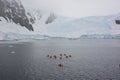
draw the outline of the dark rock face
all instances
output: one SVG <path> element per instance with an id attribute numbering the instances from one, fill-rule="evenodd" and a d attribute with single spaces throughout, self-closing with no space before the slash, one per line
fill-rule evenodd
<path id="1" fill-rule="evenodd" d="M 11 22 L 12 21 L 17 24 L 21 24 L 19 25 L 24 26 L 30 31 L 34 31 L 33 26 L 32 28 L 32 24 L 30 24 L 30 21 L 34 22 L 33 21 L 32 19 L 30 20 L 28 18 L 25 13 L 26 13 L 24 8 L 22 4 L 21 5 L 21 1 L 20 3 L 16 2 L 16 0 L 10 0 L 12 1 L 6 0 L 0 0 L 0 16 L 4 17 L 6 20 Z"/>
<path id="2" fill-rule="evenodd" d="M 120 24 L 120 20 L 115 20 L 116 24 Z"/>
<path id="3" fill-rule="evenodd" d="M 29 19 L 32 24 L 36 23 L 35 22 L 35 18 L 33 17 L 32 16 L 28 11 L 27 14 L 30 18 Z"/>
<path id="4" fill-rule="evenodd" d="M 53 14 L 50 14 L 50 15 L 46 21 L 45 24 L 48 24 L 53 22 L 56 18 L 57 17 Z"/>

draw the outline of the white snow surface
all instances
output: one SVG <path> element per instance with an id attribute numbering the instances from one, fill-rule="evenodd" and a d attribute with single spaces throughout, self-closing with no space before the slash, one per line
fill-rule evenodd
<path id="1" fill-rule="evenodd" d="M 80 19 L 64 17 L 62 16 L 56 15 L 56 19 L 51 23 L 49 24 L 45 24 L 45 22 L 48 18 L 50 16 L 51 12 L 46 12 L 39 10 L 33 9 L 35 10 L 27 9 L 25 10 L 30 13 L 33 18 L 34 16 L 36 20 L 34 24 L 31 25 L 33 25 L 34 31 L 33 32 L 26 29 L 26 28 L 12 22 L 7 22 L 4 18 L 0 17 L 0 40 L 2 40 L 6 38 L 2 38 L 6 35 L 13 34 L 11 33 L 16 34 L 20 35 L 19 34 L 24 36 L 25 35 L 33 35 L 31 36 L 38 35 L 46 35 L 56 37 L 63 37 L 74 38 L 81 37 L 79 36 L 86 34 L 84 35 L 97 34 L 120 34 L 120 25 L 115 24 L 115 19 L 116 19 L 118 15 L 103 16 L 95 17 L 96 16 L 90 17 L 80 18 Z M 15 39 L 14 37 L 13 39 Z"/>

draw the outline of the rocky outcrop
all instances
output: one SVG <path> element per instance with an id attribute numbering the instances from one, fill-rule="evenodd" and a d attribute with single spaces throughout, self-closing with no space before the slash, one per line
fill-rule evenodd
<path id="1" fill-rule="evenodd" d="M 13 21 L 15 23 L 25 27 L 30 31 L 34 31 L 34 30 L 30 21 L 34 22 L 33 21 L 33 19 L 29 20 L 27 16 L 26 17 L 26 12 L 20 0 L 16 1 L 18 0 L 0 0 L 0 16 L 6 19 L 7 21 L 12 22 Z"/>
<path id="2" fill-rule="evenodd" d="M 115 20 L 116 24 L 120 24 L 120 20 Z"/>
<path id="3" fill-rule="evenodd" d="M 48 24 L 53 22 L 56 18 L 56 17 L 52 12 L 46 21 L 45 24 Z"/>

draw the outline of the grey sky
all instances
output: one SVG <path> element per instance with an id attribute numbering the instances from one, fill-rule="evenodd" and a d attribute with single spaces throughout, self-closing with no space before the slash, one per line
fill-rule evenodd
<path id="1" fill-rule="evenodd" d="M 120 0 L 22 0 L 22 1 L 26 7 L 33 8 L 38 8 L 42 10 L 52 11 L 60 15 L 66 16 L 69 17 L 78 17 L 93 16 L 97 16 L 108 15 L 120 13 Z"/>

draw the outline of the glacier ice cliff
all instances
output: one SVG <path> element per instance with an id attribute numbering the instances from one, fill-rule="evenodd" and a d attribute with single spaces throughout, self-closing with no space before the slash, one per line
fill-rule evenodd
<path id="1" fill-rule="evenodd" d="M 22 0 L 0 0 L 0 40 L 5 40 L 24 39 L 57 39 L 61 38 L 63 39 L 68 38 L 68 39 L 91 38 L 119 38 L 120 30 L 120 17 L 119 19 L 120 14 L 116 14 L 105 16 L 93 16 L 81 18 L 71 18 L 58 15 L 55 14 L 55 13 L 44 11 L 37 9 L 32 9 L 24 7 L 24 6 L 21 1 Z"/>

